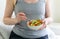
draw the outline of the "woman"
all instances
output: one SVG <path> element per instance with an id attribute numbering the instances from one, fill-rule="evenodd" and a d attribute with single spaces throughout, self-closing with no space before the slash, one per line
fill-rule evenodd
<path id="1" fill-rule="evenodd" d="M 51 12 L 50 11 L 49 0 L 7 0 L 6 9 L 5 10 L 4 19 L 3 20 L 5 24 L 10 25 L 15 25 L 15 26 L 12 31 L 10 35 L 9 39 L 48 39 L 48 35 L 46 27 L 48 27 L 46 25 L 52 22 L 52 19 L 50 14 Z M 33 30 L 28 28 L 27 25 L 27 21 L 25 21 L 29 19 L 31 20 L 34 19 L 40 19 L 44 21 L 43 26 L 38 30 Z M 15 18 L 11 18 L 11 17 L 13 13 L 14 10 L 15 14 L 16 17 Z"/>

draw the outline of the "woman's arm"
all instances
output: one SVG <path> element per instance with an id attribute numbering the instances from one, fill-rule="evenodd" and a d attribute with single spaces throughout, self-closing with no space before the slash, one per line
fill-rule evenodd
<path id="1" fill-rule="evenodd" d="M 43 25 L 39 30 L 41 30 L 47 27 L 46 26 L 46 25 L 51 23 L 53 20 L 51 16 L 51 12 L 50 1 L 48 0 L 46 0 L 46 4 L 45 8 L 46 10 L 45 15 L 45 19 L 42 21 L 44 22 Z"/>
<path id="2" fill-rule="evenodd" d="M 53 20 L 51 16 L 51 11 L 50 0 L 46 0 L 46 8 L 45 6 L 46 10 L 45 16 L 46 24 L 47 24 L 51 23 Z"/>
<path id="3" fill-rule="evenodd" d="M 8 25 L 13 25 L 20 22 L 22 20 L 26 20 L 27 19 L 26 15 L 22 12 L 19 12 L 16 16 L 15 18 L 11 18 L 14 8 L 16 1 L 17 0 L 7 0 L 5 11 L 4 15 L 3 22 Z"/>
<path id="4" fill-rule="evenodd" d="M 14 1 L 12 0 L 6 0 L 6 6 L 4 16 L 3 21 L 4 23 L 9 25 L 9 24 L 13 25 L 11 24 L 16 24 L 17 22 L 15 18 L 11 18 L 11 17 L 13 13 L 14 5 Z"/>

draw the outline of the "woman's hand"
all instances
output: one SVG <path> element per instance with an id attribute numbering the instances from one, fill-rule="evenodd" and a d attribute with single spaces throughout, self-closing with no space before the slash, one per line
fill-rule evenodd
<path id="1" fill-rule="evenodd" d="M 48 24 L 46 19 L 44 19 L 43 22 L 42 27 L 38 30 L 41 30 L 45 28 L 46 28 L 47 24 Z"/>
<path id="2" fill-rule="evenodd" d="M 18 23 L 23 20 L 26 20 L 27 18 L 25 14 L 26 13 L 20 12 L 19 12 L 16 17 L 17 23 Z"/>

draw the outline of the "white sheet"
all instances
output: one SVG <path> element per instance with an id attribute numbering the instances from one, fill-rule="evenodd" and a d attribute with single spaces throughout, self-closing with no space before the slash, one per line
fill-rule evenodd
<path id="1" fill-rule="evenodd" d="M 0 32 L 3 36 L 5 39 L 8 39 L 11 31 L 13 27 L 13 25 L 6 25 L 2 23 L 4 22 L 0 21 Z M 0 38 L 1 39 L 1 36 Z"/>

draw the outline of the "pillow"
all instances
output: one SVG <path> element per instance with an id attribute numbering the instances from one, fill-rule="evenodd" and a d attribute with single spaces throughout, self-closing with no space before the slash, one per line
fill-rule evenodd
<path id="1" fill-rule="evenodd" d="M 8 39 L 10 35 L 11 30 L 13 29 L 14 25 L 5 25 L 1 20 L 0 23 L 0 32 L 2 36 L 6 39 Z"/>
<path id="2" fill-rule="evenodd" d="M 5 39 L 1 32 L 0 33 L 0 39 Z"/>

